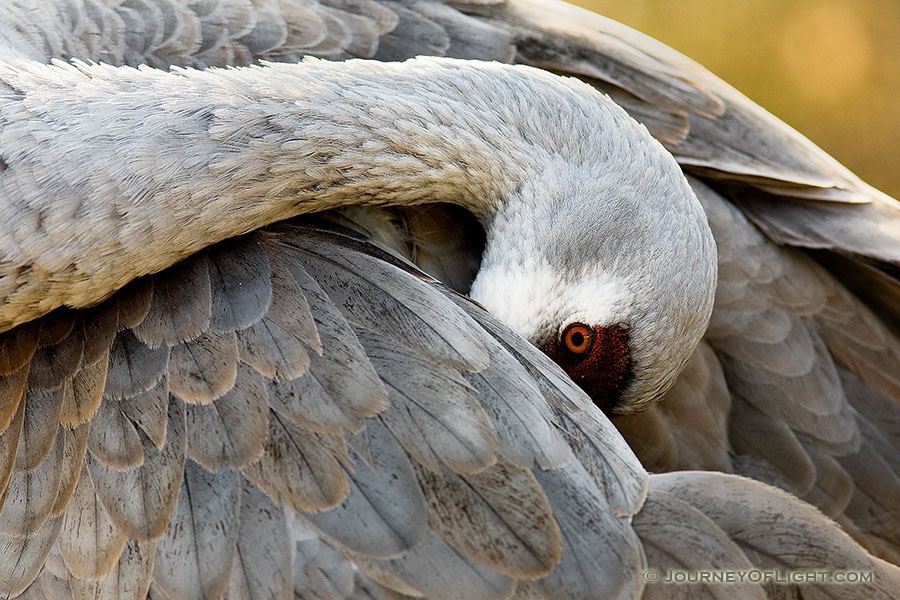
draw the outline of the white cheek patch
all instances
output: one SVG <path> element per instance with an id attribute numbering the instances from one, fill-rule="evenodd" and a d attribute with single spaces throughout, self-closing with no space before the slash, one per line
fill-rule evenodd
<path id="1" fill-rule="evenodd" d="M 592 275 L 585 276 L 575 283 L 569 283 L 566 294 L 569 299 L 568 305 L 570 312 L 565 316 L 565 320 L 559 325 L 560 331 L 571 323 L 580 322 L 594 326 L 604 326 L 625 322 L 629 315 L 629 296 L 625 283 L 619 279 L 605 273 L 596 273 Z"/>
<path id="2" fill-rule="evenodd" d="M 534 264 L 514 270 L 499 266 L 482 269 L 474 281 L 470 295 L 504 323 L 528 340 L 535 341 L 548 335 L 555 335 L 571 322 L 583 322 L 592 326 L 621 322 L 624 317 L 627 295 L 624 283 L 608 274 L 590 271 L 580 276 L 551 269 L 547 264 Z"/>

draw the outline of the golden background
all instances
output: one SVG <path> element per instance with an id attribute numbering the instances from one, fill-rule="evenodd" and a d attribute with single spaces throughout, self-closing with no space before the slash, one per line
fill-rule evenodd
<path id="1" fill-rule="evenodd" d="M 577 4 L 624 23 L 667 44 L 695 60 L 815 142 L 871 184 L 900 199 L 900 11 L 900 2 L 893 0 L 577 0 Z"/>

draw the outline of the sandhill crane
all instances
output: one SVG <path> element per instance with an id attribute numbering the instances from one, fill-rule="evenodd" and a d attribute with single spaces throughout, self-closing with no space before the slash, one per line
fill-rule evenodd
<path id="1" fill-rule="evenodd" d="M 899 206 L 693 62 L 621 25 L 552 0 L 471 3 L 280 0 L 14 0 L 0 9 L 0 457 L 0 592 L 4 597 L 149 598 L 621 598 L 703 594 L 760 598 L 769 593 L 890 599 L 900 587 L 900 490 L 898 344 Z M 823 575 L 781 586 L 767 580 L 676 586 L 653 580 L 671 569 L 745 573 L 841 570 L 863 577 L 850 586 Z"/>

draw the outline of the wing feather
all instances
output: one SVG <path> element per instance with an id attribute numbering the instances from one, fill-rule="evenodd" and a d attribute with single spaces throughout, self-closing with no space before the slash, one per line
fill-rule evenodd
<path id="1" fill-rule="evenodd" d="M 63 428 L 54 428 L 55 435 L 51 436 L 51 445 L 40 461 L 27 470 L 15 470 L 9 484 L 9 491 L 0 512 L 0 533 L 7 535 L 25 537 L 33 534 L 41 528 L 51 516 L 60 487 L 60 483 L 63 475 L 65 436 Z"/>
<path id="2" fill-rule="evenodd" d="M 24 421 L 15 462 L 15 470 L 20 471 L 28 471 L 36 468 L 44 459 L 54 446 L 57 435 L 57 429 L 56 425 L 59 421 L 63 395 L 63 390 L 61 386 L 50 390 L 32 388 L 27 391 L 24 403 Z"/>
<path id="3" fill-rule="evenodd" d="M 279 263 L 270 259 L 271 271 L 272 303 L 266 315 L 253 325 L 237 332 L 239 358 L 269 378 L 296 379 L 306 372 L 310 363 L 309 351 L 321 354 L 322 350 L 314 320 L 305 296 L 287 269 Z"/>
<path id="4" fill-rule="evenodd" d="M 95 600 L 144 600 L 148 595 L 155 557 L 155 543 L 130 540 L 125 544 L 118 561 L 102 579 L 94 580 L 74 578 L 70 579 L 71 597 Z M 69 597 L 69 594 L 63 595 L 48 594 L 49 597 Z M 43 577 L 47 576 L 46 570 Z"/>
<path id="5" fill-rule="evenodd" d="M 119 399 L 126 399 L 149 390 L 163 378 L 169 359 L 169 349 L 166 345 L 152 348 L 139 339 L 129 328 L 118 333 L 110 348 L 108 370 L 104 395 Z"/>
<path id="6" fill-rule="evenodd" d="M 184 476 L 175 509 L 165 535 L 157 542 L 153 574 L 154 582 L 170 597 L 204 598 L 219 597 L 226 587 L 236 547 L 240 521 L 241 478 L 239 473 L 227 468 L 215 473 L 206 470 L 189 459 L 184 468 Z"/>
<path id="7" fill-rule="evenodd" d="M 652 472 L 701 469 L 732 472 L 730 452 L 729 425 L 732 400 L 719 360 L 706 341 L 702 341 L 693 356 L 663 400 L 642 413 L 617 417 L 613 421 L 647 469 Z"/>
<path id="8" fill-rule="evenodd" d="M 186 437 L 184 407 L 180 400 L 171 399 L 168 405 L 167 432 L 164 445 L 158 449 L 147 436 L 141 436 L 144 458 L 140 466 L 125 470 L 114 469 L 88 456 L 87 465 L 98 496 L 113 522 L 127 533 L 128 538 L 142 541 L 158 539 L 166 530 L 171 518 L 184 474 Z"/>
<path id="9" fill-rule="evenodd" d="M 27 367 L 20 367 L 19 370 L 0 376 L 0 436 L 5 435 L 18 414 L 24 410 L 24 400 L 28 371 Z"/>
<path id="10" fill-rule="evenodd" d="M 548 574 L 557 566 L 562 554 L 560 530 L 554 518 L 549 502 L 532 472 L 502 460 L 478 473 L 460 476 L 450 473 L 437 473 L 421 468 L 415 470 L 428 507 L 428 521 L 431 530 L 462 553 L 502 575 L 518 579 L 531 579 Z"/>
<path id="11" fill-rule="evenodd" d="M 0 375 L 5 377 L 16 372 L 21 372 L 23 366 L 28 363 L 37 348 L 40 329 L 40 322 L 32 322 L 23 327 L 18 327 L 14 329 L 0 333 Z"/>
<path id="12" fill-rule="evenodd" d="M 106 399 L 100 406 L 91 423 L 88 447 L 91 453 L 97 460 L 114 468 L 121 470 L 140 466 L 144 459 L 142 441 L 134 424 L 121 410 L 117 401 Z"/>
<path id="13" fill-rule="evenodd" d="M 613 513 L 604 493 L 595 483 L 593 478 L 578 461 L 574 461 L 564 468 L 545 471 L 535 470 L 535 475 L 550 502 L 562 536 L 562 557 L 557 569 L 536 583 L 543 593 L 554 599 L 586 599 L 599 597 L 624 598 L 637 596 L 643 584 L 638 575 L 644 563 L 641 546 L 628 520 Z"/>
<path id="14" fill-rule="evenodd" d="M 67 569 L 74 577 L 82 579 L 102 579 L 118 562 L 127 541 L 125 533 L 114 524 L 98 499 L 86 466 L 84 466 L 73 496 L 67 505 L 58 539 L 59 550 Z"/>
<path id="15" fill-rule="evenodd" d="M 95 414 L 101 403 L 108 371 L 108 360 L 106 355 L 102 355 L 95 363 L 84 366 L 71 377 L 64 380 L 63 385 L 63 395 L 60 416 L 60 423 L 66 427 L 75 427 L 87 423 Z"/>
<path id="16" fill-rule="evenodd" d="M 19 401 L 16 413 L 11 419 L 5 431 L 0 436 L 0 503 L 4 503 L 8 495 L 11 478 L 15 470 L 16 457 L 23 429 L 25 408 L 24 402 Z"/>
<path id="17" fill-rule="evenodd" d="M 442 600 L 451 600 L 458 597 L 462 597 L 480 600 L 497 600 L 509 598 L 515 590 L 515 581 L 499 574 L 475 561 L 464 553 L 457 550 L 432 533 L 428 533 L 416 546 L 416 551 L 407 553 L 398 558 L 378 561 L 378 565 L 403 582 L 409 594 Z M 377 582 L 378 576 L 363 561 L 363 570 L 374 575 Z M 396 585 L 393 581 L 384 581 L 392 587 Z"/>
<path id="18" fill-rule="evenodd" d="M 351 472 L 347 476 L 350 486 L 349 493 L 340 505 L 327 511 L 308 515 L 309 520 L 320 530 L 349 549 L 373 557 L 391 557 L 406 551 L 420 541 L 427 531 L 425 501 L 419 487 L 409 459 L 384 426 L 375 418 L 366 423 L 366 431 L 373 461 L 371 467 L 351 451 Z"/>
<path id="19" fill-rule="evenodd" d="M 40 345 L 31 358 L 31 365 L 29 373 L 29 385 L 43 389 L 59 387 L 64 379 L 72 376 L 80 367 L 83 355 L 83 332 L 69 331 L 61 341 L 47 345 Z M 46 330 L 42 328 L 42 342 L 43 335 Z"/>
<path id="20" fill-rule="evenodd" d="M 304 511 L 319 511 L 331 508 L 343 501 L 350 490 L 342 465 L 342 460 L 346 452 L 342 438 L 335 434 L 313 432 L 297 427 L 271 410 L 268 422 L 268 433 L 262 453 L 257 461 L 251 463 L 242 469 L 242 473 L 268 495 L 280 504 Z"/>
<path id="21" fill-rule="evenodd" d="M 240 528 L 228 588 L 228 596 L 253 600 L 268 598 L 285 598 L 289 596 L 292 582 L 290 541 L 284 511 L 256 487 L 243 479 L 241 497 Z"/>
<path id="22" fill-rule="evenodd" d="M 23 536 L 0 534 L 0 593 L 9 597 L 16 597 L 24 591 L 35 579 L 39 574 L 44 562 L 57 538 L 63 517 L 58 516 L 47 519 L 41 528 L 31 534 Z"/>
<path id="23" fill-rule="evenodd" d="M 250 367 L 242 364 L 238 366 L 235 387 L 211 403 L 204 405 L 186 405 L 186 425 L 191 434 L 187 439 L 187 455 L 209 470 L 217 471 L 225 465 L 234 468 L 240 468 L 258 458 L 262 453 L 269 428 L 268 417 L 267 392 L 263 378 Z"/>
<path id="24" fill-rule="evenodd" d="M 207 253 L 201 252 L 180 263 L 173 268 L 162 273 L 155 279 L 150 309 L 140 324 L 134 328 L 134 333 L 149 346 L 154 348 L 164 344 L 170 346 L 197 338 L 210 324 L 212 305 L 210 274 L 211 267 Z"/>
<path id="25" fill-rule="evenodd" d="M 737 544 L 711 520 L 692 505 L 668 493 L 653 489 L 641 511 L 635 516 L 634 527 L 643 544 L 647 559 L 647 564 L 654 574 L 664 578 L 670 569 L 686 571 L 716 570 L 749 571 L 755 567 Z M 658 580 L 648 584 L 642 597 L 646 600 L 688 598 L 699 596 L 724 600 L 732 598 L 761 600 L 769 597 L 761 585 L 752 582 L 688 585 L 676 585 Z"/>
<path id="26" fill-rule="evenodd" d="M 61 428 L 64 445 L 60 481 L 55 501 L 51 512 L 51 516 L 58 516 L 64 512 L 79 482 L 85 458 L 88 441 L 90 426 L 86 424 L 74 429 Z"/>
<path id="27" fill-rule="evenodd" d="M 759 566 L 793 569 L 820 569 L 822 565 L 840 565 L 841 569 L 869 571 L 875 575 L 870 581 L 851 586 L 819 580 L 802 587 L 803 595 L 818 593 L 826 597 L 857 598 L 890 598 L 894 596 L 900 574 L 900 569 L 867 553 L 834 523 L 811 506 L 782 491 L 749 479 L 716 473 L 684 472 L 652 476 L 653 489 L 666 492 L 696 507 L 728 535 Z"/>
<path id="28" fill-rule="evenodd" d="M 386 406 L 386 391 L 367 358 L 352 329 L 320 287 L 299 264 L 287 263 L 289 270 L 302 290 L 313 314 L 323 352 L 319 355 L 312 355 L 309 373 L 296 380 L 299 394 L 281 397 L 280 405 L 286 408 L 292 415 L 316 428 L 333 429 L 337 426 L 357 432 L 362 426 L 362 419 L 378 413 Z M 345 372 L 353 372 L 354 378 L 344 377 Z"/>
<path id="29" fill-rule="evenodd" d="M 210 320 L 209 324 L 211 331 L 220 333 L 231 332 L 245 328 L 259 321 L 269 309 L 272 299 L 271 279 L 268 259 L 259 240 L 254 236 L 247 236 L 236 240 L 219 244 L 216 252 L 209 255 L 209 275 L 212 300 Z"/>
<path id="30" fill-rule="evenodd" d="M 440 471 L 442 464 L 457 473 L 476 473 L 493 464 L 497 460 L 498 443 L 487 414 L 473 396 L 475 392 L 455 369 L 431 362 L 421 355 L 367 330 L 357 328 L 356 333 L 388 391 L 390 406 L 379 414 L 379 418 L 410 456 L 433 471 Z"/>
<path id="31" fill-rule="evenodd" d="M 208 404 L 220 398 L 233 388 L 236 379 L 238 355 L 235 334 L 207 331 L 198 338 L 173 347 L 169 356 L 168 374 L 170 391 L 188 403 L 203 405 Z"/>
<path id="32" fill-rule="evenodd" d="M 394 276 L 399 269 L 360 252 L 348 252 L 336 244 L 325 244 L 312 233 L 305 236 L 282 240 L 302 251 L 296 258 L 317 281 L 348 318 L 413 347 L 417 351 L 438 361 L 469 370 L 478 370 L 487 366 L 487 354 L 472 332 L 470 322 L 450 301 L 435 295 L 426 295 L 427 284 L 417 278 L 399 278 Z M 360 302 L 363 296 L 378 298 L 378 302 Z M 437 322 L 442 324 L 440 330 L 436 329 Z M 448 314 L 455 318 L 446 318 Z"/>
<path id="33" fill-rule="evenodd" d="M 167 379 L 161 379 L 147 391 L 139 393 L 129 398 L 119 401 L 118 406 L 122 413 L 126 417 L 146 435 L 158 449 L 162 449 L 167 438 L 169 396 Z M 114 402 L 109 397 L 104 402 Z"/>
<path id="34" fill-rule="evenodd" d="M 294 572 L 294 596 L 321 598 L 330 600 L 351 597 L 355 586 L 354 565 L 332 546 L 317 539 L 298 541 L 296 545 L 297 555 Z"/>

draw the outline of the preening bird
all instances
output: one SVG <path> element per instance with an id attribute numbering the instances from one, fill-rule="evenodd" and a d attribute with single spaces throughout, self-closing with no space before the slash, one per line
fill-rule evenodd
<path id="1" fill-rule="evenodd" d="M 688 59 L 622 25 L 553 0 L 477 2 L 306 0 L 14 0 L 0 8 L 0 592 L 3 598 L 376 598 L 896 597 L 900 588 L 900 295 L 900 208 L 795 132 Z M 822 575 L 802 582 L 676 585 L 653 580 L 671 570 L 843 570 L 860 578 L 851 585 Z"/>

